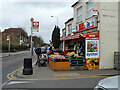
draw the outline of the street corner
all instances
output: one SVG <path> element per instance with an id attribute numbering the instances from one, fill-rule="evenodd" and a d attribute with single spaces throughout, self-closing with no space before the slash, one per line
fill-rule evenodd
<path id="1" fill-rule="evenodd" d="M 9 80 L 15 80 L 19 78 L 20 78 L 24 77 L 22 75 L 22 71 L 23 67 L 22 67 L 20 68 L 19 68 L 16 70 L 8 74 L 7 77 Z"/>

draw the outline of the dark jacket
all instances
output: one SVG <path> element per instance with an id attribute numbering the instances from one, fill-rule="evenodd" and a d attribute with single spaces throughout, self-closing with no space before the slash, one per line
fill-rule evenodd
<path id="1" fill-rule="evenodd" d="M 39 55 L 41 54 L 41 48 L 36 48 L 35 51 L 36 54 Z"/>

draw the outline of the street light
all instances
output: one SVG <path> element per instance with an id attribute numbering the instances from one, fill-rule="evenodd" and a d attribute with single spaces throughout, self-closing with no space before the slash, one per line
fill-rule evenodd
<path id="1" fill-rule="evenodd" d="M 57 21 L 57 27 L 58 25 L 58 17 L 56 16 L 50 16 L 52 17 L 56 17 Z"/>

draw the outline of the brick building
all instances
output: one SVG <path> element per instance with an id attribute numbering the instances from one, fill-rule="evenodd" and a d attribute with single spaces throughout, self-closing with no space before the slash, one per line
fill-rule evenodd
<path id="1" fill-rule="evenodd" d="M 26 45 L 28 41 L 27 39 L 28 37 L 27 33 L 21 28 L 8 28 L 10 29 L 5 29 L 2 33 L 2 44 L 8 44 L 7 37 L 8 36 L 10 35 L 10 40 L 11 44 L 15 45 L 19 45 L 23 44 Z"/>

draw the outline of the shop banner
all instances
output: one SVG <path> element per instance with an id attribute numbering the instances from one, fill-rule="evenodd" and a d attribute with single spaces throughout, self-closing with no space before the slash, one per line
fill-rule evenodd
<path id="1" fill-rule="evenodd" d="M 86 64 L 88 68 L 90 68 L 94 69 L 98 68 L 99 62 L 99 35 L 86 35 L 86 56 L 85 54 L 86 60 Z"/>

